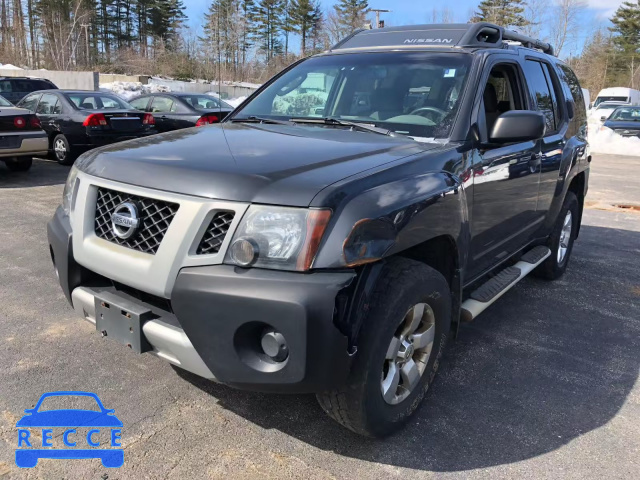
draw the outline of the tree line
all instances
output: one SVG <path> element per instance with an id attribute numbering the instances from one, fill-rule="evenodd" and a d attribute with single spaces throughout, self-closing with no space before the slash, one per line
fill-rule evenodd
<path id="1" fill-rule="evenodd" d="M 198 28 L 190 27 L 182 0 L 0 0 L 0 63 L 10 63 L 34 69 L 91 70 L 114 73 L 166 75 L 184 79 L 263 81 L 281 69 L 300 58 L 326 49 L 357 29 L 372 23 L 368 0 L 336 0 L 335 4 L 324 10 L 319 0 L 212 0 Z M 424 17 L 423 23 L 452 23 L 454 19 L 471 22 L 486 21 L 502 25 L 550 42 L 560 57 L 568 60 L 586 87 L 593 90 L 612 85 L 639 87 L 640 80 L 640 0 L 627 1 L 614 13 L 609 29 L 592 29 L 581 23 L 586 0 L 483 0 L 465 15 L 445 7 L 429 13 L 416 6 L 416 18 Z M 593 33 L 588 37 L 580 54 L 576 55 L 570 49 L 587 30 Z"/>

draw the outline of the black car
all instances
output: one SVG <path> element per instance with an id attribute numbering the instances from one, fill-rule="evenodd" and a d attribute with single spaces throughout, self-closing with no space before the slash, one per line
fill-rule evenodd
<path id="1" fill-rule="evenodd" d="M 143 95 L 130 100 L 130 104 L 136 109 L 150 113 L 154 116 L 157 130 L 163 132 L 197 126 L 219 123 L 233 110 L 232 106 L 215 97 L 203 94 L 181 93 L 159 93 Z"/>
<path id="2" fill-rule="evenodd" d="M 624 137 L 640 137 L 640 106 L 636 107 L 632 106 L 624 106 L 616 109 L 605 122 L 603 126 L 612 130 L 616 133 Z"/>
<path id="3" fill-rule="evenodd" d="M 71 164 L 79 154 L 92 148 L 134 138 L 143 137 L 157 133 L 152 115 L 140 112 L 116 95 L 102 92 L 77 90 L 47 90 L 35 92 L 25 97 L 18 105 L 36 113 L 49 139 L 49 147 L 58 162 L 64 165 Z"/>
<path id="4" fill-rule="evenodd" d="M 26 95 L 37 90 L 54 89 L 59 88 L 49 80 L 41 78 L 21 77 L 8 77 L 4 76 L 0 78 L 0 95 L 15 105 Z"/>
<path id="5" fill-rule="evenodd" d="M 488 23 L 448 25 L 417 25 L 358 31 L 328 51 L 297 62 L 264 85 L 223 122 L 205 129 L 187 129 L 87 152 L 70 172 L 61 204 L 48 226 L 48 238 L 60 285 L 77 312 L 107 338 L 126 345 L 135 353 L 149 352 L 185 370 L 237 388 L 282 393 L 315 393 L 329 416 L 361 435 L 384 436 L 401 427 L 418 407 L 438 369 L 445 348 L 463 322 L 472 321 L 529 273 L 553 281 L 566 272 L 580 228 L 589 175 L 586 109 L 580 84 L 570 67 L 554 56 L 551 45 Z M 529 291 L 519 292 L 525 310 Z M 498 358 L 496 362 L 518 362 L 518 358 Z M 581 282 L 579 274 L 564 281 Z"/>

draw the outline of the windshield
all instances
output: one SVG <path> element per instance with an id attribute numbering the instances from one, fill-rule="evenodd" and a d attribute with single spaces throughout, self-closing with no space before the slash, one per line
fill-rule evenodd
<path id="1" fill-rule="evenodd" d="M 5 106 L 3 107 L 11 106 L 13 105 L 4 98 L 5 97 L 0 96 L 0 106 Z"/>
<path id="2" fill-rule="evenodd" d="M 227 108 L 232 109 L 233 107 L 218 99 L 212 96 L 206 95 L 189 95 L 179 97 L 188 104 L 198 110 L 208 110 L 220 108 Z"/>
<path id="3" fill-rule="evenodd" d="M 610 120 L 629 121 L 640 122 L 640 108 L 617 108 L 613 113 L 610 118 Z"/>
<path id="4" fill-rule="evenodd" d="M 602 103 L 607 102 L 617 102 L 624 103 L 628 102 L 628 97 L 622 96 L 599 96 L 596 100 L 594 106 L 597 106 L 596 107 Z"/>
<path id="5" fill-rule="evenodd" d="M 461 53 L 390 52 L 386 53 L 347 54 L 313 57 L 299 64 L 277 79 L 233 117 L 239 119 L 255 116 L 282 120 L 331 118 L 374 125 L 401 134 L 419 137 L 447 137 L 451 129 L 471 62 L 471 56 Z"/>
<path id="6" fill-rule="evenodd" d="M 67 98 L 79 109 L 83 110 L 86 109 L 90 110 L 103 109 L 134 109 L 131 105 L 115 96 L 109 95 L 89 93 L 85 94 L 78 94 L 74 93 L 72 94 L 67 94 Z"/>

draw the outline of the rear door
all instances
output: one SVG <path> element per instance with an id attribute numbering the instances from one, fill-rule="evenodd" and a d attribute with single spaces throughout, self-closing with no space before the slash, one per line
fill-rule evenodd
<path id="1" fill-rule="evenodd" d="M 38 116 L 44 130 L 49 134 L 60 131 L 59 122 L 60 121 L 61 107 L 60 101 L 56 94 L 44 93 L 41 98 L 36 108 L 36 113 Z"/>
<path id="2" fill-rule="evenodd" d="M 525 75 L 533 108 L 544 114 L 546 121 L 546 129 L 544 138 L 540 142 L 541 154 L 540 171 L 541 171 L 537 210 L 542 215 L 546 215 L 554 196 L 560 178 L 559 174 L 565 147 L 569 120 L 567 115 L 564 97 L 559 81 L 552 66 L 545 61 L 534 58 L 527 58 L 524 63 Z"/>
<path id="3" fill-rule="evenodd" d="M 155 120 L 156 129 L 160 132 L 164 132 L 173 130 L 177 128 L 174 119 L 170 116 L 177 110 L 177 106 L 175 102 L 172 98 L 164 96 L 154 96 L 151 103 L 150 108 Z"/>

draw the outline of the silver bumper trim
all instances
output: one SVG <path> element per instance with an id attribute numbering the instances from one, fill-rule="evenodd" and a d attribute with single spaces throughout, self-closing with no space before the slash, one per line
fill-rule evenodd
<path id="1" fill-rule="evenodd" d="M 145 322 L 142 328 L 143 333 L 148 341 L 153 347 L 151 353 L 183 369 L 210 380 L 216 381 L 215 377 L 203 361 L 182 329 L 163 321 L 159 318 Z M 86 320 L 95 325 L 95 296 L 90 289 L 83 287 L 78 287 L 72 291 L 72 301 L 74 309 Z"/>

